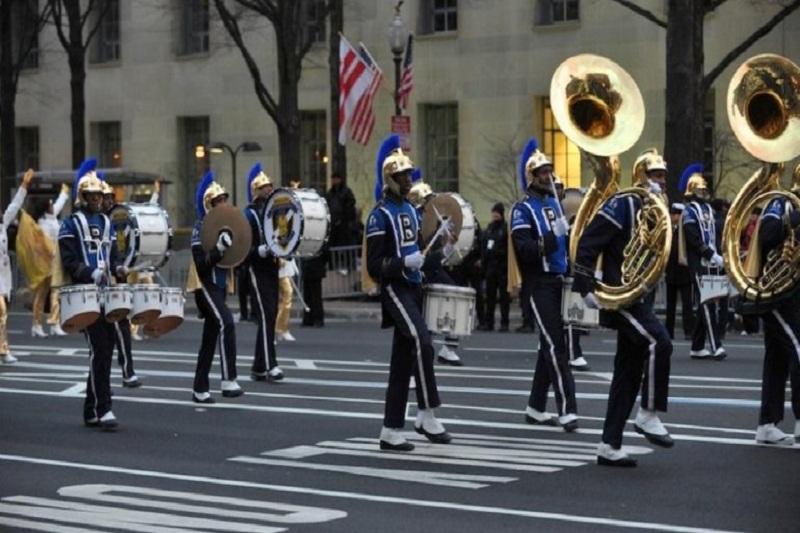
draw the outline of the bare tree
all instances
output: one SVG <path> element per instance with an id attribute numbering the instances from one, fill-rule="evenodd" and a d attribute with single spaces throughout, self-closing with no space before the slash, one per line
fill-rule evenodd
<path id="1" fill-rule="evenodd" d="M 302 62 L 314 43 L 309 30 L 309 21 L 304 15 L 312 0 L 214 0 L 214 4 L 227 31 L 240 51 L 253 81 L 257 98 L 277 127 L 278 132 L 281 175 L 284 183 L 300 178 L 300 120 L 298 106 L 299 84 L 302 72 Z M 264 17 L 270 22 L 275 34 L 278 71 L 278 91 L 268 89 L 257 63 L 246 43 L 240 25 L 242 17 L 254 14 Z M 232 3 L 242 8 L 235 13 L 227 6 Z M 334 1 L 323 3 L 327 12 Z"/>
<path id="2" fill-rule="evenodd" d="M 0 197 L 8 198 L 17 171 L 15 138 L 16 118 L 15 108 L 19 76 L 31 54 L 37 45 L 39 32 L 49 16 L 50 8 L 47 3 L 39 11 L 34 1 L 0 0 L 0 175 L 3 179 L 0 188 Z"/>
<path id="3" fill-rule="evenodd" d="M 523 149 L 522 145 L 518 145 L 516 138 L 507 139 L 491 138 L 483 138 L 487 148 L 480 159 L 483 163 L 483 169 L 470 169 L 465 173 L 467 178 L 466 182 L 475 196 L 492 197 L 493 201 L 500 202 L 507 206 L 511 205 L 521 198 L 523 192 L 517 172 L 518 160 Z"/>
<path id="4" fill-rule="evenodd" d="M 781 4 L 780 10 L 770 19 L 757 28 L 730 51 L 705 76 L 704 53 L 704 22 L 706 15 L 721 7 L 728 0 L 668 0 L 668 18 L 665 20 L 630 0 L 613 0 L 666 30 L 666 82 L 665 158 L 678 173 L 690 163 L 703 160 L 703 124 L 705 95 L 720 74 L 756 42 L 769 33 L 784 19 L 800 7 L 800 0 L 788 0 Z M 677 197 L 677 178 L 668 181 L 668 193 L 670 197 Z M 739 5 L 730 9 L 742 9 Z"/>
<path id="5" fill-rule="evenodd" d="M 346 149 L 336 141 L 340 127 L 338 110 L 340 94 L 339 89 L 339 75 L 340 65 L 339 56 L 340 34 L 343 30 L 344 25 L 343 10 L 343 0 L 329 0 L 330 24 L 330 46 L 329 65 L 331 94 L 330 113 L 331 138 L 334 139 L 331 151 L 332 171 L 346 177 L 347 171 Z"/>
<path id="6" fill-rule="evenodd" d="M 53 20 L 59 40 L 67 55 L 70 72 L 72 152 L 72 168 L 78 168 L 86 156 L 85 116 L 86 112 L 85 90 L 87 50 L 102 21 L 110 7 L 110 3 L 99 0 L 88 0 L 84 2 L 77 0 L 49 0 L 52 10 Z M 83 2 L 84 9 L 80 10 Z"/>
<path id="7" fill-rule="evenodd" d="M 720 197 L 729 198 L 737 192 L 737 187 L 743 180 L 751 175 L 760 165 L 751 158 L 743 157 L 744 153 L 743 149 L 732 133 L 724 132 L 715 132 L 713 140 L 713 161 L 716 175 L 711 184 L 712 197 L 718 198 Z"/>

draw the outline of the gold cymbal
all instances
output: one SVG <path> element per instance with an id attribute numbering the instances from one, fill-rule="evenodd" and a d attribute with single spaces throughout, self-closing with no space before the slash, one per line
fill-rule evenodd
<path id="1" fill-rule="evenodd" d="M 225 203 L 212 208 L 204 218 L 200 233 L 202 247 L 205 252 L 211 251 L 216 245 L 220 232 L 224 230 L 230 231 L 232 238 L 232 244 L 225 252 L 218 266 L 225 268 L 235 267 L 245 260 L 251 247 L 252 239 L 252 233 L 250 225 L 243 212 L 233 205 Z"/>
<path id="2" fill-rule="evenodd" d="M 421 230 L 424 241 L 428 242 L 434 236 L 440 225 L 439 217 L 453 224 L 453 237 L 457 238 L 460 233 L 463 221 L 463 216 L 460 205 L 456 199 L 446 194 L 437 194 L 424 205 Z"/>

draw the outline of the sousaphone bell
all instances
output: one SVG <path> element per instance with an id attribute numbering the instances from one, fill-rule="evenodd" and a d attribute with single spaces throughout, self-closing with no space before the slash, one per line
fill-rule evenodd
<path id="1" fill-rule="evenodd" d="M 209 252 L 216 246 L 220 231 L 229 231 L 232 236 L 232 244 L 224 253 L 222 259 L 217 266 L 224 268 L 231 268 L 237 266 L 246 259 L 252 244 L 252 234 L 250 225 L 243 212 L 234 205 L 225 203 L 218 205 L 209 210 L 204 219 L 200 232 L 201 244 L 204 251 Z"/>

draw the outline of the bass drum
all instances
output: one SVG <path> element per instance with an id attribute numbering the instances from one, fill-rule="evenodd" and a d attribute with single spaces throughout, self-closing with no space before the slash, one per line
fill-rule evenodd
<path id="1" fill-rule="evenodd" d="M 477 226 L 476 218 L 471 204 L 467 201 L 458 193 L 446 193 L 457 201 L 461 209 L 462 215 L 462 221 L 461 230 L 455 244 L 455 250 L 452 256 L 446 261 L 450 265 L 459 265 L 463 260 L 472 250 L 475 245 Z"/>
<path id="2" fill-rule="evenodd" d="M 279 188 L 270 195 L 264 212 L 263 227 L 266 242 L 272 254 L 278 257 L 297 257 L 306 258 L 318 255 L 329 236 L 330 218 L 327 202 L 312 189 L 299 189 Z"/>
<path id="3" fill-rule="evenodd" d="M 118 254 L 122 263 L 129 268 L 135 266 L 139 268 L 159 268 L 165 264 L 171 254 L 172 244 L 172 230 L 167 212 L 159 206 L 154 204 L 119 204 L 114 207 L 109 215 L 112 225 L 117 237 Z"/>

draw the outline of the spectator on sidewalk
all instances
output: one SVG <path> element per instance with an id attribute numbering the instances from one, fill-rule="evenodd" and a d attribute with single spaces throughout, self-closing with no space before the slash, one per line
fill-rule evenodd
<path id="1" fill-rule="evenodd" d="M 486 312 L 483 324 L 485 330 L 493 331 L 495 323 L 495 309 L 499 292 L 499 299 L 501 319 L 499 331 L 504 332 L 508 331 L 509 325 L 509 294 L 507 290 L 508 278 L 507 272 L 508 252 L 507 246 L 508 238 L 507 226 L 504 217 L 504 207 L 502 203 L 497 203 L 493 206 L 491 214 L 492 220 L 485 231 L 482 246 L 482 261 L 486 286 Z"/>
<path id="2" fill-rule="evenodd" d="M 328 243 L 330 247 L 348 246 L 354 244 L 353 237 L 353 228 L 357 218 L 355 197 L 353 193 L 345 183 L 344 177 L 339 172 L 334 172 L 331 176 L 331 187 L 325 195 L 330 215 L 330 234 Z"/>
<path id="3" fill-rule="evenodd" d="M 670 256 L 665 271 L 666 297 L 666 327 L 671 339 L 674 339 L 678 294 L 681 298 L 681 321 L 685 340 L 691 339 L 694 326 L 694 318 L 692 304 L 692 286 L 688 266 L 679 263 L 679 226 L 684 208 L 684 203 L 673 203 L 670 209 L 670 213 L 673 229 L 673 236 Z"/>

